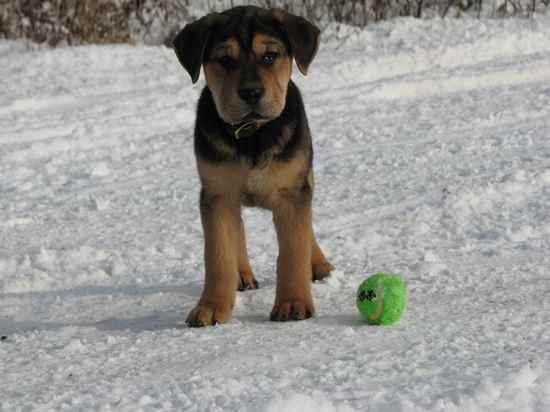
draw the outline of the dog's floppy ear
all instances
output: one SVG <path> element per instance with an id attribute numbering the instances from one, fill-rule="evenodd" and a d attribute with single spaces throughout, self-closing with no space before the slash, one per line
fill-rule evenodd
<path id="1" fill-rule="evenodd" d="M 294 56 L 298 67 L 300 71 L 303 75 L 307 75 L 307 71 L 317 52 L 320 40 L 320 32 L 319 28 L 303 18 L 289 13 L 281 9 L 273 9 L 272 12 L 275 18 L 281 23 L 285 30 Z"/>
<path id="2" fill-rule="evenodd" d="M 223 21 L 222 15 L 218 13 L 211 13 L 194 22 L 187 24 L 176 36 L 173 43 L 175 52 L 179 61 L 189 74 L 193 83 L 196 83 L 199 77 L 201 65 L 202 65 L 207 42 L 211 33 L 213 26 L 218 23 Z"/>

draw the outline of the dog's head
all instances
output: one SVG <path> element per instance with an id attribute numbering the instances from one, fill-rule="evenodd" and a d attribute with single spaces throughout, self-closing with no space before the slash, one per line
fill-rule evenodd
<path id="1" fill-rule="evenodd" d="M 207 85 L 213 97 L 218 114 L 226 122 L 233 125 L 253 120 L 261 122 L 277 118 L 285 108 L 287 89 L 291 74 L 293 58 L 299 69 L 305 75 L 317 51 L 321 31 L 307 20 L 278 9 L 268 10 L 252 6 L 234 7 L 222 13 L 212 13 L 184 27 L 174 40 L 174 48 L 180 62 L 190 75 L 193 82 L 198 81 L 201 65 L 204 69 Z"/>

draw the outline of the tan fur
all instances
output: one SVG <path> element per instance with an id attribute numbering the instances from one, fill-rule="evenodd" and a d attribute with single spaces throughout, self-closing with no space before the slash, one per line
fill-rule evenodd
<path id="1" fill-rule="evenodd" d="M 270 319 L 280 321 L 305 319 L 313 316 L 314 310 L 310 282 L 330 275 L 331 268 L 316 241 L 312 228 L 312 215 L 311 204 L 314 185 L 313 173 L 310 167 L 310 153 L 306 150 L 299 150 L 290 159 L 276 160 L 294 131 L 295 124 L 287 124 L 283 128 L 278 144 L 265 153 L 254 166 L 247 160 L 210 161 L 197 156 L 197 165 L 202 188 L 200 208 L 204 234 L 205 286 L 198 304 L 188 315 L 187 322 L 192 326 L 203 326 L 226 322 L 231 316 L 237 290 L 258 288 L 247 254 L 244 225 L 241 218 L 241 205 L 262 207 L 273 211 L 273 219 L 277 235 L 279 254 L 277 261 L 277 284 L 275 302 Z M 234 37 L 213 46 L 203 65 L 206 79 L 219 115 L 227 123 L 234 124 L 248 114 L 249 107 L 238 95 L 240 80 L 239 70 L 225 70 L 218 60 L 226 55 L 239 60 L 242 51 Z M 253 36 L 251 61 L 258 61 L 268 52 L 277 52 L 280 56 L 271 67 L 257 65 L 257 72 L 265 91 L 259 103 L 259 114 L 267 118 L 277 118 L 285 108 L 288 85 L 292 69 L 292 60 L 285 52 L 285 46 L 277 39 L 258 33 Z M 218 136 L 211 135 L 205 137 L 227 159 L 236 159 L 234 149 Z"/>
<path id="2" fill-rule="evenodd" d="M 258 289 L 258 284 L 256 280 L 253 275 L 252 269 L 249 262 L 246 246 L 245 232 L 244 228 L 244 224 L 241 218 L 240 230 L 239 253 L 238 261 L 239 283 L 239 290 L 254 289 Z"/>
<path id="3" fill-rule="evenodd" d="M 200 211 L 205 241 L 204 253 L 206 277 L 202 296 L 196 307 L 192 310 L 187 319 L 188 323 L 199 325 L 208 325 L 225 322 L 230 318 L 234 304 L 236 291 L 239 279 L 238 269 L 240 211 L 240 204 L 233 199 L 223 196 L 213 196 L 207 195 L 201 197 Z"/>
<path id="4" fill-rule="evenodd" d="M 240 99 L 238 95 L 238 87 L 240 79 L 239 72 L 235 71 L 227 73 L 217 61 L 218 58 L 228 56 L 234 59 L 238 59 L 241 51 L 237 40 L 232 37 L 214 47 L 209 59 L 204 63 L 204 71 L 206 80 L 208 87 L 212 93 L 217 110 L 223 120 L 229 123 L 234 123 L 246 115 L 246 106 Z"/>
<path id="5" fill-rule="evenodd" d="M 273 210 L 274 221 L 279 245 L 279 256 L 277 260 L 277 286 L 275 303 L 270 319 L 280 321 L 304 319 L 311 316 L 314 312 L 313 302 L 310 289 L 310 285 L 312 278 L 311 255 L 312 244 L 311 217 L 311 197 L 305 203 L 295 197 L 295 193 L 289 192 L 283 195 L 278 207 Z"/>
<path id="6" fill-rule="evenodd" d="M 326 260 L 317 244 L 312 229 L 310 199 L 302 203 L 297 194 L 307 172 L 307 162 L 302 154 L 286 162 L 269 161 L 261 169 L 253 168 L 247 163 L 218 162 L 212 163 L 198 158 L 198 169 L 203 189 L 208 195 L 209 208 L 201 204 L 201 213 L 205 234 L 205 253 L 206 283 L 203 295 L 197 307 L 189 314 L 188 321 L 199 321 L 205 325 L 224 322 L 230 315 L 239 281 L 244 288 L 254 288 L 255 283 L 246 252 L 244 230 L 240 216 L 240 205 L 244 203 L 273 210 L 279 248 L 279 257 L 277 261 L 277 291 L 272 316 L 274 320 L 302 319 L 314 313 L 310 289 L 310 283 L 313 278 L 318 279 L 328 276 L 332 267 Z M 313 175 L 310 171 L 308 180 L 313 186 Z"/>
<path id="7" fill-rule="evenodd" d="M 292 159 L 282 162 L 271 160 L 267 162 L 260 168 L 254 168 L 247 162 L 238 163 L 228 162 L 210 162 L 198 158 L 198 170 L 202 185 L 208 193 L 230 198 L 241 202 L 245 201 L 250 206 L 257 206 L 272 210 L 281 202 L 286 192 L 298 189 L 307 172 L 307 165 L 305 157 L 301 154 Z"/>
<path id="8" fill-rule="evenodd" d="M 253 40 L 252 47 L 256 56 L 262 56 L 268 52 L 277 52 L 280 56 L 272 67 L 269 68 L 259 67 L 258 72 L 266 91 L 264 110 L 268 117 L 273 118 L 280 115 L 285 106 L 288 83 L 292 72 L 292 59 L 286 55 L 284 45 L 281 44 L 279 40 L 262 34 L 256 34 Z"/>
<path id="9" fill-rule="evenodd" d="M 225 55 L 235 59 L 239 59 L 241 51 L 238 43 L 235 38 L 230 38 L 214 46 L 210 55 L 203 67 L 208 87 L 212 93 L 217 110 L 223 120 L 229 124 L 233 124 L 239 121 L 248 114 L 249 108 L 240 98 L 238 94 L 240 75 L 238 71 L 226 72 L 217 60 Z M 265 53 L 272 51 L 277 52 L 281 55 L 272 67 L 259 67 L 258 73 L 265 88 L 265 94 L 260 103 L 258 113 L 266 118 L 275 118 L 279 116 L 284 108 L 286 100 L 287 86 L 292 72 L 292 59 L 284 51 L 284 46 L 277 39 L 261 34 L 256 34 L 253 39 L 253 52 L 249 59 L 259 60 Z"/>

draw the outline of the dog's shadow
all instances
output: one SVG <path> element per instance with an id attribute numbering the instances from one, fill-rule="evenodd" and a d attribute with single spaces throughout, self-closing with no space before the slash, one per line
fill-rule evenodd
<path id="1" fill-rule="evenodd" d="M 174 310 L 170 311 L 159 311 L 144 316 L 133 318 L 111 318 L 88 324 L 84 324 L 80 326 L 87 326 L 94 327 L 99 330 L 106 331 L 129 331 L 137 333 L 147 331 L 158 331 L 185 327 L 183 310 Z"/>
<path id="2" fill-rule="evenodd" d="M 318 325 L 326 326 L 359 327 L 367 325 L 359 317 L 352 314 L 318 314 L 311 318 L 304 321 L 300 321 L 296 322 L 292 321 L 288 322 L 271 322 L 269 318 L 269 313 L 239 313 L 235 319 L 239 322 L 246 324 L 271 325 L 302 325 L 306 326 L 313 325 L 320 326 Z"/>
<path id="3" fill-rule="evenodd" d="M 97 320 L 89 320 L 75 319 L 65 322 L 52 319 L 42 321 L 24 320 L 19 321 L 6 318 L 0 320 L 0 335 L 8 337 L 13 334 L 38 331 L 55 331 L 70 327 L 94 328 L 100 331 L 111 332 L 123 332 L 128 331 L 136 333 L 186 328 L 185 321 L 185 315 L 193 306 L 202 289 L 201 281 L 197 281 L 178 286 L 142 287 L 96 287 L 63 291 L 34 293 L 21 295 L 21 297 L 33 300 L 42 295 L 49 301 L 51 297 L 44 295 L 67 296 L 87 296 L 96 295 L 115 296 L 119 295 L 132 296 L 143 298 L 160 292 L 173 295 L 173 304 L 158 306 L 152 305 L 149 311 L 136 317 L 115 316 Z M 324 311 L 303 322 L 270 322 L 269 317 L 269 306 L 263 312 L 243 310 L 236 313 L 231 323 L 239 323 L 245 325 L 288 327 L 297 326 L 301 324 L 306 327 L 310 325 L 359 327 L 365 324 L 353 313 L 332 313 Z M 274 286 L 274 282 L 267 281 L 264 286 Z M 244 294 L 251 294 L 255 291 L 248 291 Z"/>
<path id="4" fill-rule="evenodd" d="M 0 321 L 0 335 L 6 338 L 14 334 L 19 334 L 29 332 L 56 331 L 69 327 L 95 328 L 100 331 L 113 332 L 123 332 L 127 331 L 138 333 L 149 331 L 158 331 L 183 328 L 185 325 L 184 311 L 179 310 L 161 311 L 157 311 L 143 316 L 132 318 L 120 318 L 114 317 L 96 321 L 88 322 L 76 321 L 72 322 L 38 321 L 12 321 L 5 319 Z"/>
<path id="5" fill-rule="evenodd" d="M 161 293 L 165 294 L 167 298 L 172 295 L 166 304 L 152 304 L 149 311 L 145 306 L 141 311 L 141 316 L 126 318 L 123 313 L 102 319 L 88 320 L 76 317 L 66 321 L 49 318 L 44 320 L 13 320 L 8 317 L 0 318 L 0 334 L 5 340 L 11 335 L 29 332 L 56 331 L 69 327 L 94 328 L 101 331 L 129 331 L 137 333 L 145 331 L 157 331 L 184 327 L 186 305 L 190 306 L 199 296 L 202 287 L 200 282 L 192 282 L 181 286 L 149 286 L 141 287 L 137 286 L 115 287 L 92 287 L 50 292 L 42 292 L 18 294 L 17 298 L 23 302 L 42 299 L 46 302 L 51 302 L 54 298 L 63 300 L 64 296 L 74 301 L 74 297 L 85 298 L 92 296 L 106 296 L 99 302 L 94 302 L 94 305 L 108 306 L 111 301 L 117 302 L 116 296 L 133 297 L 140 299 L 146 299 L 150 296 Z M 135 304 L 134 299 L 128 305 Z"/>
<path id="6" fill-rule="evenodd" d="M 360 327 L 366 324 L 360 319 L 358 315 L 350 313 L 340 313 L 328 314 L 324 313 L 315 318 L 317 322 L 325 326 L 340 326 L 344 327 L 348 326 L 355 327 Z"/>

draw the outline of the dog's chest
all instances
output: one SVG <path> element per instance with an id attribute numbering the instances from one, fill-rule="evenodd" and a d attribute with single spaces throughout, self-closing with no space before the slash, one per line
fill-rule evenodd
<path id="1" fill-rule="evenodd" d="M 244 203 L 253 206 L 258 206 L 269 207 L 276 199 L 279 190 L 286 183 L 281 179 L 282 177 L 281 168 L 271 162 L 269 164 L 260 168 L 253 168 L 249 170 L 246 176 L 243 193 Z"/>
<path id="2" fill-rule="evenodd" d="M 232 163 L 215 163 L 198 160 L 198 170 L 203 188 L 210 193 L 231 198 L 240 198 L 241 203 L 247 206 L 258 206 L 268 209 L 272 209 L 284 194 L 299 189 L 303 184 L 308 172 L 308 164 L 304 155 L 297 155 L 291 159 L 282 161 L 275 159 L 265 162 L 260 166 L 251 166 L 248 162 Z"/>
<path id="3" fill-rule="evenodd" d="M 302 164 L 301 159 L 295 159 L 292 161 L 281 162 L 277 161 L 272 161 L 261 167 L 253 168 L 249 169 L 246 175 L 245 183 L 243 193 L 243 202 L 245 205 L 256 206 L 271 208 L 278 200 L 282 190 L 286 190 L 298 187 L 302 168 L 297 167 Z"/>

